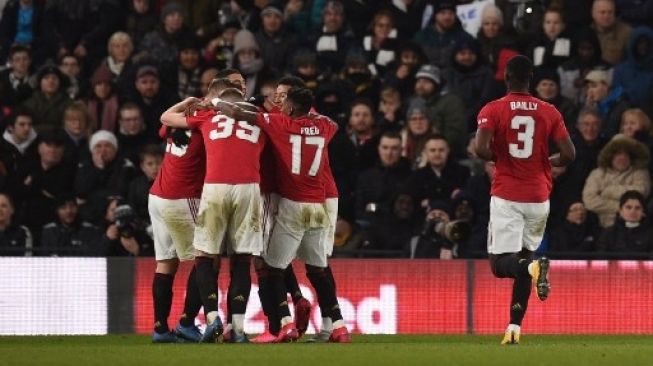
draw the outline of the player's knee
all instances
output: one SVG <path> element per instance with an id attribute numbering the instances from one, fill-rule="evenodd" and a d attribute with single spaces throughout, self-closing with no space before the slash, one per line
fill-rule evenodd
<path id="1" fill-rule="evenodd" d="M 178 267 L 179 261 L 179 260 L 175 258 L 176 259 L 170 259 L 157 261 L 156 269 L 156 273 L 169 274 L 174 275 L 176 272 Z"/>
<path id="2" fill-rule="evenodd" d="M 322 274 L 325 272 L 325 268 L 323 267 L 319 267 L 307 264 L 305 265 L 306 271 L 307 273 L 314 274 Z"/>

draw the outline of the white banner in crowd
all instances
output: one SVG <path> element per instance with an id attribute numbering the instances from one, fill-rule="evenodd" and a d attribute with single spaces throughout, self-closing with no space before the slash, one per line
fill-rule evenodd
<path id="1" fill-rule="evenodd" d="M 485 6 L 489 4 L 494 4 L 494 0 L 478 0 L 472 3 L 461 5 L 457 5 L 456 10 L 457 15 L 460 20 L 465 31 L 475 37 L 481 25 L 481 15 Z M 424 11 L 422 19 L 422 28 L 430 26 L 429 21 L 431 19 L 434 10 L 433 5 L 427 5 Z"/>
<path id="2" fill-rule="evenodd" d="M 0 258 L 0 335 L 59 335 L 78 334 L 82 335 L 107 334 L 108 327 L 107 270 L 106 258 Z"/>

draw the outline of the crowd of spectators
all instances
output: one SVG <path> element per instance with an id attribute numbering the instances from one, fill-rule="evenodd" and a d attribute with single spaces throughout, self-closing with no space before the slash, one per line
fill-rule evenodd
<path id="1" fill-rule="evenodd" d="M 0 76 L 0 255 L 144 256 L 153 254 L 146 195 L 161 163 L 165 142 L 158 136 L 160 113 L 182 98 L 205 95 L 209 83 L 222 68 L 238 68 L 246 79 L 247 96 L 263 103 L 273 98 L 276 79 L 288 74 L 300 77 L 315 94 L 317 111 L 334 119 L 341 129 L 329 147 L 332 168 L 341 197 L 334 256 L 364 257 L 469 258 L 485 256 L 492 164 L 477 159 L 472 145 L 477 113 L 486 102 L 504 95 L 503 74 L 507 59 L 519 53 L 529 56 L 537 67 L 532 82 L 532 94 L 559 108 L 578 151 L 574 164 L 553 170 L 554 185 L 547 234 L 541 250 L 557 257 L 590 258 L 619 255 L 632 258 L 653 255 L 651 188 L 653 129 L 653 0 L 496 0 L 481 8 L 479 29 L 473 32 L 457 17 L 456 8 L 473 0 L 13 0 L 4 2 L 0 24 L 0 59 L 4 60 Z"/>

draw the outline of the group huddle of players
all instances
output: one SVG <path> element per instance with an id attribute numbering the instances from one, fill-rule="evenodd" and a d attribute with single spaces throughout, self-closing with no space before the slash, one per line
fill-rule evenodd
<path id="1" fill-rule="evenodd" d="M 221 72 L 209 87 L 208 94 L 203 99 L 189 98 L 169 108 L 161 117 L 161 136 L 167 139 L 166 150 L 160 171 L 151 188 L 148 202 L 153 231 L 157 264 L 153 287 L 155 322 L 152 342 L 170 343 L 184 341 L 245 343 L 250 341 L 244 330 L 244 317 L 251 287 L 250 266 L 254 262 L 263 310 L 268 319 L 268 331 L 251 340 L 256 343 L 275 343 L 296 341 L 307 331 L 312 306 L 301 294 L 291 263 L 296 257 L 306 264 L 306 275 L 316 292 L 323 321 L 321 330 L 311 341 L 347 343 L 351 341 L 338 304 L 333 276 L 327 262 L 332 252 L 338 201 L 338 194 L 328 161 L 328 144 L 337 131 L 337 124 L 312 110 L 313 96 L 300 79 L 289 76 L 280 80 L 273 100 L 260 107 L 244 101 L 246 83 L 238 70 L 228 69 Z M 178 325 L 172 331 L 167 323 L 172 301 L 172 283 L 180 260 L 195 260 L 187 282 L 184 310 Z M 230 284 L 227 295 L 227 323 L 223 323 L 218 314 L 217 280 L 221 254 L 229 257 Z M 195 324 L 195 318 L 203 305 L 207 326 L 202 334 Z M 296 318 L 291 318 L 287 298 L 289 292 L 292 297 Z"/>

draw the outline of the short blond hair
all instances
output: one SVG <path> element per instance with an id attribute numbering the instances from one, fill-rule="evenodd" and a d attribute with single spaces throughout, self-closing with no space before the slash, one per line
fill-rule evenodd
<path id="1" fill-rule="evenodd" d="M 129 34 L 125 32 L 119 31 L 112 34 L 107 43 L 107 51 L 110 52 L 110 48 L 113 43 L 126 41 L 129 45 L 130 46 L 130 50 L 133 51 L 134 47 L 133 41 L 132 40 Z"/>
<path id="2" fill-rule="evenodd" d="M 631 108 L 624 111 L 621 117 L 621 124 L 622 126 L 625 120 L 628 115 L 632 115 L 634 117 L 639 121 L 640 125 L 640 131 L 646 131 L 650 134 L 653 135 L 652 123 L 650 118 L 648 116 L 642 109 L 638 108 Z"/>

